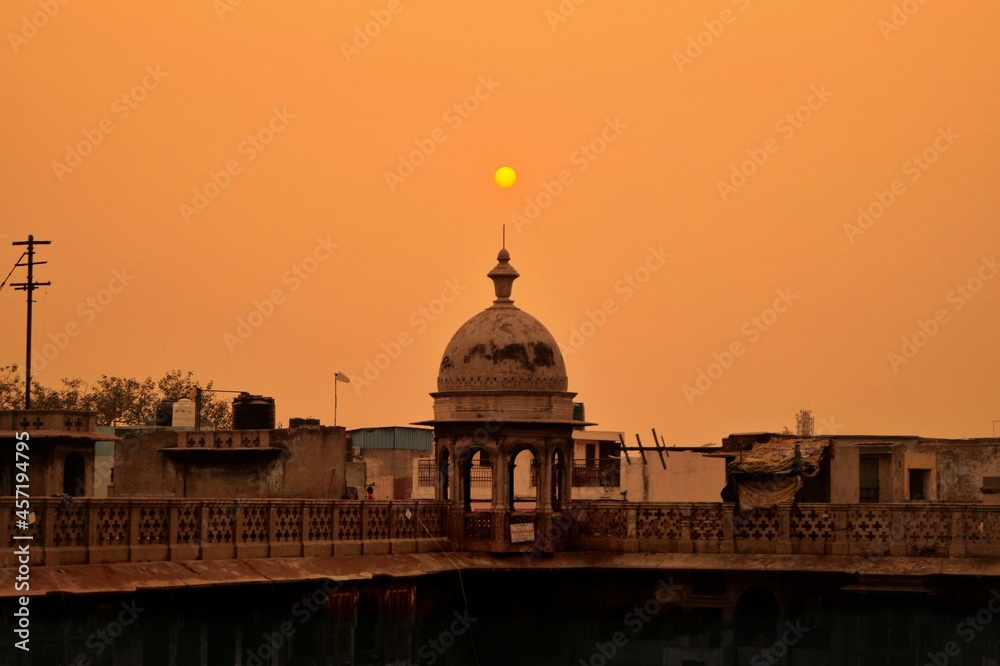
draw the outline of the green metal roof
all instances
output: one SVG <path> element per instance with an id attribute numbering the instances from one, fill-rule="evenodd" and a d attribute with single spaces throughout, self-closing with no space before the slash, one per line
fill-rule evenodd
<path id="1" fill-rule="evenodd" d="M 354 447 L 360 449 L 419 450 L 433 450 L 433 429 L 397 426 L 395 427 L 361 428 L 347 431 Z"/>

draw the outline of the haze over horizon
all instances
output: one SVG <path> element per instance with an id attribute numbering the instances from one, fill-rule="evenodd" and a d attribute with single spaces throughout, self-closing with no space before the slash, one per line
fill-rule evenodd
<path id="1" fill-rule="evenodd" d="M 6 155 L 0 170 L 0 271 L 8 271 L 22 251 L 9 245 L 32 234 L 53 244 L 39 249 L 36 278 L 53 284 L 34 293 L 35 380 L 54 388 L 62 377 L 154 376 L 176 367 L 223 387 L 275 397 L 279 420 L 311 415 L 332 424 L 334 372 L 355 378 L 339 387 L 339 424 L 352 428 L 428 420 L 441 355 L 457 327 L 493 302 L 487 272 L 495 265 L 504 223 L 511 263 L 522 275 L 513 286 L 514 303 L 543 322 L 563 348 L 571 389 L 599 429 L 662 434 L 669 445 L 703 445 L 735 432 L 793 428 L 796 410 L 811 408 L 819 432 L 987 437 L 1000 413 L 998 235 L 1000 127 L 1000 6 L 885 1 L 786 7 L 752 0 L 726 0 L 698 5 L 548 1 L 478 5 L 384 0 L 284 6 L 235 0 L 207 0 L 175 6 L 9 0 L 0 9 L 5 43 L 0 81 Z M 24 363 L 24 294 L 7 287 L 0 291 L 0 365 Z M 501 190 L 492 175 L 503 164 L 517 170 L 517 185 Z"/>

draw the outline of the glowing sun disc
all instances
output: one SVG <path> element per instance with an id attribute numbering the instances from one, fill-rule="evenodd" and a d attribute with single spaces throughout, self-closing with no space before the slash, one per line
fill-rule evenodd
<path id="1" fill-rule="evenodd" d="M 503 189 L 507 189 L 511 187 L 516 183 L 517 175 L 513 168 L 506 166 L 498 168 L 494 177 L 496 184 Z"/>

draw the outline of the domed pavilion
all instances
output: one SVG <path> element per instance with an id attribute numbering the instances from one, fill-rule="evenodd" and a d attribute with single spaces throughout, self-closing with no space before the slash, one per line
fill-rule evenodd
<path id="1" fill-rule="evenodd" d="M 495 286 L 496 298 L 491 306 L 471 318 L 456 331 L 445 349 L 440 366 L 434 398 L 434 420 L 423 422 L 435 428 L 435 455 L 438 469 L 436 497 L 449 502 L 449 533 L 454 543 L 468 549 L 502 552 L 535 549 L 549 551 L 560 535 L 552 517 L 567 507 L 571 496 L 572 430 L 586 424 L 574 418 L 573 393 L 567 391 L 568 382 L 565 364 L 556 340 L 540 321 L 516 306 L 511 298 L 512 286 L 519 273 L 511 266 L 508 250 L 501 249 L 496 266 L 488 273 Z M 515 465 L 529 459 L 523 452 L 529 453 L 534 502 L 519 496 L 515 505 Z M 491 495 L 488 502 L 473 502 L 473 474 L 478 482 L 491 482 Z"/>

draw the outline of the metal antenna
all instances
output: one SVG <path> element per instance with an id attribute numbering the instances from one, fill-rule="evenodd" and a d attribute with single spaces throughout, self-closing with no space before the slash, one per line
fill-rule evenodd
<path id="1" fill-rule="evenodd" d="M 502 227 L 502 248 L 505 249 L 505 224 L 503 224 Z"/>
<path id="2" fill-rule="evenodd" d="M 32 307 L 33 301 L 32 292 L 37 288 L 43 286 L 50 286 L 51 282 L 34 282 L 33 269 L 35 265 L 47 264 L 47 261 L 34 261 L 34 245 L 49 245 L 52 241 L 36 241 L 30 234 L 27 240 L 12 242 L 14 246 L 26 245 L 27 263 L 18 262 L 15 266 L 27 266 L 27 281 L 20 283 L 11 283 L 12 287 L 18 290 L 26 291 L 27 307 L 26 338 L 26 361 L 25 365 L 26 373 L 25 406 L 26 411 L 31 408 L 31 354 L 32 332 Z"/>

